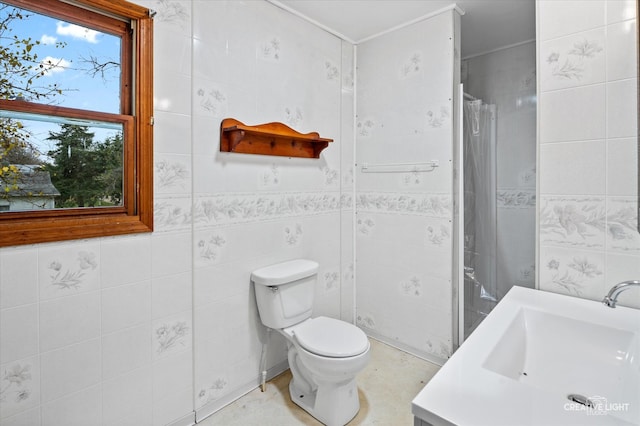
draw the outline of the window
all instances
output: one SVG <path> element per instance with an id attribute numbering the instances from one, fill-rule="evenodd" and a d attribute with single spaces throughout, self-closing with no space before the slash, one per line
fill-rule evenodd
<path id="1" fill-rule="evenodd" d="M 149 232 L 153 229 L 152 104 L 152 21 L 148 9 L 120 0 L 0 0 L 0 246 L 5 246 L 144 232 Z"/>

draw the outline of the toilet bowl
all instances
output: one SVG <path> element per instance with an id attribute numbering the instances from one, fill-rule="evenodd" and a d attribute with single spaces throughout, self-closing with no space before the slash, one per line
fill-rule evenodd
<path id="1" fill-rule="evenodd" d="M 356 375 L 365 368 L 370 358 L 370 345 L 366 334 L 354 325 L 337 319 L 320 316 L 312 318 L 312 304 L 318 264 L 312 261 L 300 259 L 258 269 L 252 274 L 261 321 L 266 326 L 276 330 L 287 339 L 288 359 L 292 375 L 289 390 L 292 401 L 327 426 L 342 426 L 356 416 L 360 408 Z"/>

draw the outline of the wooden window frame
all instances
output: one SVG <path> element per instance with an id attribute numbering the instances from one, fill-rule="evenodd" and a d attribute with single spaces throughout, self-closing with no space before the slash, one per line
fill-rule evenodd
<path id="1" fill-rule="evenodd" d="M 0 110 L 6 110 L 118 123 L 122 123 L 124 144 L 123 205 L 119 207 L 100 207 L 4 212 L 0 214 L 0 247 L 149 232 L 153 231 L 153 22 L 149 9 L 121 0 L 75 0 L 71 2 L 58 0 L 1 0 L 5 3 L 109 33 L 114 33 L 114 18 L 99 19 L 103 16 L 112 16 L 130 21 L 135 30 L 132 37 L 132 49 L 124 48 L 127 39 L 123 39 L 122 69 L 132 69 L 131 73 L 123 73 L 121 92 L 121 114 L 113 114 L 20 101 L 0 99 Z"/>

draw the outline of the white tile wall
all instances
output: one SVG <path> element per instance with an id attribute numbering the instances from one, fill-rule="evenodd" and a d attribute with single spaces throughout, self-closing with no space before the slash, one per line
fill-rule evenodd
<path id="1" fill-rule="evenodd" d="M 151 318 L 151 281 L 145 281 L 140 283 L 122 285 L 117 287 L 104 289 L 101 295 L 101 321 L 102 333 L 109 333 L 133 326 L 144 324 L 149 322 Z"/>
<path id="2" fill-rule="evenodd" d="M 540 143 L 602 139 L 606 136 L 606 126 L 607 112 L 606 108 L 607 90 L 606 84 L 598 84 L 555 91 L 541 92 L 539 98 L 539 109 L 540 123 L 544 123 L 540 129 Z"/>
<path id="3" fill-rule="evenodd" d="M 105 381 L 135 369 L 148 365 L 151 360 L 150 342 L 151 340 L 151 330 L 148 323 L 143 325 L 122 330 L 112 333 L 103 336 L 101 342 L 102 376 Z"/>
<path id="4" fill-rule="evenodd" d="M 357 169 L 355 202 L 356 214 L 356 276 L 357 324 L 379 337 L 435 359 L 446 359 L 452 352 L 451 304 L 452 175 L 451 162 L 453 137 L 452 120 L 454 33 L 454 12 L 448 11 L 432 18 L 358 45 L 357 124 L 356 131 L 357 163 L 404 163 L 437 160 L 441 166 L 429 173 L 363 173 Z M 440 67 L 430 67 L 431 63 L 441 63 Z"/>
<path id="5" fill-rule="evenodd" d="M 30 304 L 18 307 L 6 309 L 0 311 L 0 340 L 3 344 L 0 348 L 0 365 L 38 354 L 38 304 Z"/>
<path id="6" fill-rule="evenodd" d="M 83 426 L 89 424 L 98 424 L 102 419 L 102 390 L 100 385 L 90 387 L 48 403 L 43 403 L 41 408 L 42 422 L 42 426 L 56 426 L 62 424 L 72 426 Z"/>
<path id="7" fill-rule="evenodd" d="M 196 398 L 196 408 L 202 417 L 215 408 L 217 401 L 255 384 L 258 373 L 262 330 L 249 280 L 251 271 L 268 264 L 299 257 L 309 257 L 321 263 L 315 313 L 340 317 L 341 273 L 341 169 L 343 162 L 353 158 L 353 138 L 349 127 L 341 128 L 343 122 L 350 124 L 352 114 L 341 115 L 341 104 L 348 113 L 354 90 L 344 95 L 345 75 L 353 75 L 351 49 L 335 37 L 264 2 L 216 2 L 198 1 L 193 3 L 193 84 L 192 95 L 194 160 L 192 168 L 195 200 L 192 212 L 194 232 L 192 241 L 193 271 Z M 251 156 L 218 152 L 220 119 L 230 116 L 248 124 L 280 121 L 301 132 L 315 131 L 334 140 L 318 160 L 279 157 Z M 286 360 L 284 341 L 274 339 L 269 350 L 278 356 L 270 357 L 268 368 Z M 217 16 L 216 25 L 211 25 L 211 16 Z"/>
<path id="8" fill-rule="evenodd" d="M 150 258 L 151 260 L 151 238 L 147 235 L 139 236 L 111 238 L 104 239 L 101 244 L 101 278 L 102 288 L 112 287 L 124 284 L 141 282 L 150 279 L 151 275 Z"/>
<path id="9" fill-rule="evenodd" d="M 633 0 L 618 0 L 614 1 L 607 1 L 607 23 L 610 24 L 621 21 L 631 20 L 636 18 L 636 2 Z"/>
<path id="10" fill-rule="evenodd" d="M 538 62 L 541 75 L 539 169 L 540 173 L 539 228 L 539 285 L 541 289 L 599 300 L 611 286 L 622 280 L 638 279 L 640 259 L 640 234 L 635 230 L 637 215 L 637 161 L 636 136 L 637 132 L 636 19 L 634 2 L 613 0 L 585 2 L 557 1 L 538 0 L 538 25 L 541 47 Z M 553 75 L 559 64 L 548 60 L 553 51 L 561 52 L 568 40 L 577 39 L 572 48 L 583 55 L 579 62 L 575 53 L 569 55 L 576 71 L 573 76 Z M 640 291 L 626 294 L 623 303 L 633 306 L 640 306 Z M 602 68 L 600 57 L 605 58 L 604 75 Z"/>
<path id="11" fill-rule="evenodd" d="M 156 233 L 149 234 L 7 248 L 0 249 L 0 378 L 3 395 L 0 401 L 0 424 L 5 425 L 166 425 L 193 412 L 192 391 L 192 295 L 191 286 L 192 264 L 191 207 L 192 193 L 191 154 L 192 150 L 191 115 L 191 1 L 142 0 L 138 2 L 158 11 L 155 21 L 155 163 Z M 167 382 L 167 374 L 180 375 L 178 388 Z M 154 397 L 153 383 L 164 383 L 165 389 Z M 157 352 L 160 343 L 167 347 L 166 354 Z M 168 362 L 171 357 L 180 357 L 180 362 Z M 158 331 L 164 323 L 168 334 Z"/>
<path id="12" fill-rule="evenodd" d="M 102 397 L 103 423 L 110 426 L 121 425 L 152 425 L 152 385 L 153 379 L 151 367 L 146 366 L 114 378 L 110 380 L 105 380 L 102 384 Z"/>
<path id="13" fill-rule="evenodd" d="M 617 0 L 605 1 L 607 0 L 592 0 L 585 2 L 578 0 L 565 0 L 561 1 L 547 0 L 538 0 L 538 22 L 542 23 L 538 28 L 538 37 L 540 41 L 544 41 L 562 36 L 603 26 L 605 23 L 607 4 L 616 3 Z"/>
<path id="14" fill-rule="evenodd" d="M 19 247 L 21 248 L 8 248 L 0 252 L 0 308 L 7 308 L 29 303 L 34 303 L 38 301 L 38 280 L 37 269 L 32 266 L 37 264 L 37 251 L 32 249 Z"/>
<path id="15" fill-rule="evenodd" d="M 540 148 L 540 162 L 545 164 L 547 172 L 540 176 L 540 193 L 553 194 L 599 195 L 605 193 L 606 179 L 606 144 L 604 140 L 599 141 L 556 143 L 543 144 Z"/>
<path id="16" fill-rule="evenodd" d="M 101 379 L 101 364 L 97 361 L 101 360 L 101 350 L 100 339 L 93 339 L 52 351 L 42 353 L 40 357 L 41 379 L 41 397 L 43 402 L 49 402 L 64 396 L 84 389 L 99 383 Z"/>
<path id="17" fill-rule="evenodd" d="M 609 25 L 607 28 L 607 42 L 606 46 L 607 54 L 607 77 L 609 81 L 631 78 L 637 78 L 637 49 L 632 48 L 635 46 L 636 23 L 635 19 L 628 19 L 616 24 Z M 611 3 L 619 3 L 617 2 L 608 2 Z"/>
<path id="18" fill-rule="evenodd" d="M 620 138 L 618 139 L 610 139 L 607 143 L 607 169 L 607 176 L 606 180 L 607 184 L 606 193 L 612 196 L 633 196 L 638 193 L 638 184 L 637 179 L 634 179 L 637 169 L 637 157 L 638 153 L 637 146 L 637 138 Z"/>
<path id="19" fill-rule="evenodd" d="M 68 345 L 99 337 L 100 333 L 100 292 L 93 292 L 89 293 L 70 296 L 40 303 L 39 328 L 39 346 L 41 352 L 64 347 Z"/>

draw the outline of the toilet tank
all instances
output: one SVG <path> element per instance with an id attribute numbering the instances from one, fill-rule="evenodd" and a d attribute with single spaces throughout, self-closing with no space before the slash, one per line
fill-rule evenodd
<path id="1" fill-rule="evenodd" d="M 297 259 L 260 268 L 251 274 L 251 279 L 254 284 L 257 304 L 261 320 L 265 326 L 278 329 L 288 327 L 303 321 L 311 316 L 318 267 L 318 263 L 310 260 L 302 259 Z"/>

